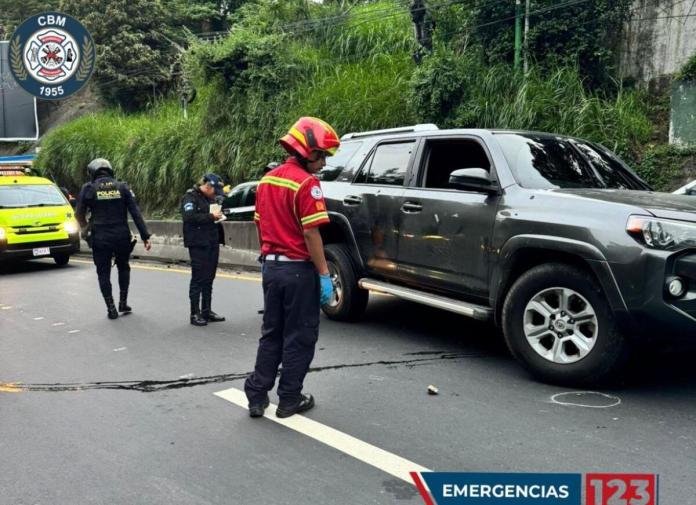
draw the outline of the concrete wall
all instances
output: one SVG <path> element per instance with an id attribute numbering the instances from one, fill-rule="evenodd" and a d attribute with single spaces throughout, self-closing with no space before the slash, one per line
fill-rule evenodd
<path id="1" fill-rule="evenodd" d="M 226 245 L 220 248 L 220 264 L 227 266 L 238 266 L 247 269 L 259 269 L 260 265 L 257 261 L 259 253 L 259 246 L 256 228 L 253 223 L 245 222 L 224 222 L 223 226 L 225 231 Z M 140 239 L 133 253 L 133 258 L 153 259 L 176 262 L 180 261 L 189 262 L 188 250 L 183 246 L 182 221 L 152 221 L 146 222 L 151 235 L 152 248 L 150 252 L 146 252 Z M 84 242 L 81 247 L 83 252 L 91 252 Z M 135 227 L 131 222 L 131 230 L 139 238 Z"/>
<path id="2" fill-rule="evenodd" d="M 671 80 L 669 76 L 679 70 L 683 65 L 696 51 L 696 0 L 636 0 L 633 5 L 631 19 L 625 28 L 625 34 L 620 49 L 620 70 L 622 76 L 635 78 L 642 84 L 652 89 L 669 90 Z"/>

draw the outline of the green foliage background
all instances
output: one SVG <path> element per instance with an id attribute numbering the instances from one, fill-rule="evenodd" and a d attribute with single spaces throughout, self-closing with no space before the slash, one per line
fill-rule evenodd
<path id="1" fill-rule="evenodd" d="M 475 0 L 429 9 L 429 22 L 433 32 L 433 51 L 422 55 L 420 66 L 413 61 L 417 47 L 407 1 L 356 2 L 345 15 L 334 1 L 319 5 L 301 0 L 254 0 L 245 2 L 227 18 L 233 29 L 220 43 L 203 43 L 184 35 L 186 50 L 177 54 L 180 77 L 199 92 L 184 118 L 177 96 L 163 96 L 140 112 L 128 113 L 118 109 L 78 119 L 45 135 L 38 163 L 50 169 L 64 184 L 77 189 L 85 179 L 84 166 L 96 156 L 111 158 L 119 176 L 130 183 L 149 215 L 173 215 L 184 191 L 205 171 L 217 171 L 233 184 L 256 177 L 266 163 L 284 156 L 276 141 L 299 116 L 312 115 L 325 119 L 341 133 L 432 121 L 443 128 L 464 127 L 535 129 L 583 137 L 602 143 L 620 153 L 629 162 L 641 161 L 652 133 L 644 94 L 624 89 L 607 77 L 612 71 L 607 57 L 600 73 L 591 73 L 586 64 L 597 47 L 586 41 L 597 34 L 591 22 L 585 37 L 567 39 L 564 46 L 544 49 L 538 34 L 533 66 L 527 76 L 513 72 L 502 42 L 476 28 L 488 15 Z M 588 5 L 605 5 L 604 0 L 591 0 Z M 556 18 L 548 13 L 543 21 L 550 23 Z M 607 7 L 612 16 L 622 14 Z M 561 32 L 566 21 L 558 21 Z"/>

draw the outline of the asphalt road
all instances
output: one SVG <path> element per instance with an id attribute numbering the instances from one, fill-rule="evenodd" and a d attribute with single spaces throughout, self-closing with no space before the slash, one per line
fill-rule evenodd
<path id="1" fill-rule="evenodd" d="M 134 265 L 130 301 L 135 313 L 110 322 L 99 294 L 93 265 L 83 260 L 58 269 L 48 260 L 3 267 L 0 271 L 0 505 L 146 504 L 150 505 L 267 504 L 350 504 L 423 503 L 414 486 L 388 472 L 389 463 L 376 467 L 271 419 L 249 419 L 247 410 L 214 394 L 232 388 L 241 389 L 244 375 L 253 367 L 261 319 L 262 296 L 258 274 L 229 272 L 215 281 L 214 309 L 228 318 L 227 322 L 196 329 L 188 324 L 187 275 L 185 268 L 150 264 Z M 660 354 L 636 361 L 622 385 L 590 395 L 535 382 L 515 363 L 490 327 L 454 315 L 384 296 L 373 296 L 363 321 L 357 324 L 333 323 L 322 316 L 317 354 L 304 388 L 316 396 L 317 406 L 305 417 L 421 466 L 436 471 L 487 472 L 632 472 L 660 474 L 660 504 L 696 504 L 696 353 Z M 426 394 L 430 384 L 439 387 L 439 396 Z"/>

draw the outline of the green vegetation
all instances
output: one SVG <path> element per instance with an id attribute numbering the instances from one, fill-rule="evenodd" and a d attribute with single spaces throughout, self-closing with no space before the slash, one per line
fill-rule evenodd
<path id="1" fill-rule="evenodd" d="M 655 190 L 671 192 L 678 187 L 696 178 L 696 148 L 681 148 L 671 145 L 660 145 L 647 150 L 637 170 L 640 176 L 650 184 Z"/>
<path id="2" fill-rule="evenodd" d="M 396 0 L 357 3 L 343 16 L 336 1 L 318 5 L 300 0 L 256 0 L 245 2 L 230 18 L 234 29 L 219 43 L 201 43 L 189 37 L 186 50 L 177 61 L 181 79 L 199 91 L 185 118 L 177 97 L 160 98 L 143 111 L 129 114 L 116 110 L 82 118 L 48 133 L 44 139 L 38 164 L 48 166 L 61 181 L 75 189 L 84 181 L 84 166 L 95 156 L 111 158 L 119 176 L 130 183 L 148 214 L 173 214 L 184 191 L 203 171 L 218 171 L 232 184 L 256 177 L 266 162 L 284 157 L 276 141 L 300 115 L 314 115 L 329 121 L 341 133 L 433 121 L 441 127 L 486 127 L 535 129 L 589 138 L 619 152 L 628 162 L 640 159 L 652 132 L 645 97 L 639 92 L 622 89 L 616 82 L 605 79 L 602 87 L 583 70 L 583 58 L 560 59 L 548 58 L 534 66 L 526 76 L 514 72 L 506 58 L 493 58 L 489 47 L 460 29 L 483 15 L 479 9 L 462 3 L 428 12 L 433 29 L 433 50 L 423 52 L 416 44 L 407 2 Z M 419 66 L 413 61 L 416 51 L 421 57 Z"/>
<path id="3" fill-rule="evenodd" d="M 679 80 L 688 81 L 696 81 L 696 54 L 693 54 L 680 70 L 675 77 Z"/>

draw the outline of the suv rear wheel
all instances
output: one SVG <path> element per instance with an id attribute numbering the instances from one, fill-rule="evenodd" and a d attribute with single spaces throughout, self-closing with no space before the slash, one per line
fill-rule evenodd
<path id="1" fill-rule="evenodd" d="M 535 376 L 545 381 L 570 385 L 586 385 L 602 382 L 620 369 L 627 355 L 627 344 L 617 327 L 614 317 L 598 284 L 593 278 L 581 269 L 566 264 L 549 264 L 535 267 L 522 275 L 514 284 L 507 295 L 503 307 L 502 322 L 506 342 L 513 355 Z"/>
<path id="2" fill-rule="evenodd" d="M 324 313 L 331 319 L 343 321 L 350 321 L 358 319 L 364 311 L 368 303 L 369 292 L 360 288 L 357 283 L 358 279 L 348 250 L 343 244 L 329 244 L 324 248 L 329 270 L 334 286 L 334 295 L 328 304 L 321 306 Z"/>

